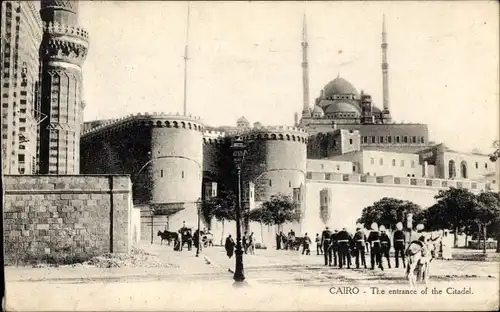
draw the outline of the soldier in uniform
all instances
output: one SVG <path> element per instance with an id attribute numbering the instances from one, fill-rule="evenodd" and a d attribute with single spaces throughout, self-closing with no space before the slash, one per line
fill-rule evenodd
<path id="1" fill-rule="evenodd" d="M 337 237 L 338 231 L 336 228 L 332 234 L 331 233 L 331 238 L 330 253 L 332 254 L 333 260 L 333 266 L 337 266 L 338 265 L 337 260 L 338 259 L 340 263 L 340 256 L 338 252 L 338 248 Z"/>
<path id="2" fill-rule="evenodd" d="M 370 233 L 367 240 L 370 245 L 370 254 L 371 266 L 371 270 L 374 270 L 375 264 L 375 260 L 382 271 L 383 269 L 381 258 L 381 253 L 380 234 L 378 230 L 378 226 L 377 223 L 373 223 L 371 226 L 372 231 Z"/>
<path id="3" fill-rule="evenodd" d="M 362 230 L 361 231 L 361 226 L 356 227 L 356 232 L 353 238 L 355 251 L 356 263 L 356 267 L 358 270 L 360 265 L 359 260 L 360 255 L 361 257 L 361 262 L 365 269 L 367 268 L 366 263 L 365 255 L 366 243 L 366 236 Z"/>
<path id="4" fill-rule="evenodd" d="M 317 255 L 323 254 L 322 246 L 321 244 L 321 240 L 319 236 L 319 232 L 318 234 L 317 232 L 315 240 L 316 244 Z"/>
<path id="5" fill-rule="evenodd" d="M 310 255 L 310 248 L 311 240 L 306 232 L 305 235 L 303 239 L 303 249 L 302 253 L 303 255 L 305 251 L 306 253 L 306 255 Z"/>
<path id="6" fill-rule="evenodd" d="M 386 258 L 387 260 L 389 270 L 391 268 L 390 259 L 390 254 L 391 242 L 389 237 L 386 233 L 386 230 L 384 226 L 381 226 L 380 229 L 381 234 L 380 235 L 381 248 L 382 258 Z"/>
<path id="7" fill-rule="evenodd" d="M 326 227 L 321 236 L 321 245 L 323 246 L 325 266 L 328 265 L 332 266 L 331 265 L 332 261 L 332 254 L 330 246 L 331 240 L 331 232 L 328 227 Z"/>
<path id="8" fill-rule="evenodd" d="M 341 231 L 336 234 L 337 241 L 339 253 L 339 266 L 340 270 L 346 263 L 349 270 L 350 269 L 351 261 L 351 257 L 349 247 L 352 239 L 350 234 L 347 231 L 345 227 Z"/>
<path id="9" fill-rule="evenodd" d="M 403 225 L 400 221 L 396 225 L 397 230 L 394 232 L 393 237 L 393 241 L 395 253 L 395 267 L 398 268 L 399 266 L 399 257 L 401 256 L 403 267 L 403 268 L 407 267 L 405 265 L 405 256 L 404 252 L 406 244 L 406 241 L 404 232 L 402 231 Z"/>

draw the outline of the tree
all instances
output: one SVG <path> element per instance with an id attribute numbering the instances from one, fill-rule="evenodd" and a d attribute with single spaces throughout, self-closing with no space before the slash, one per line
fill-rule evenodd
<path id="1" fill-rule="evenodd" d="M 483 251 L 486 254 L 486 240 L 488 236 L 488 227 L 496 223 L 500 220 L 500 193 L 490 192 L 481 192 L 477 197 L 477 205 L 474 212 L 475 216 L 474 220 L 478 225 L 479 230 L 483 230 L 483 236 L 482 234 L 484 244 Z M 497 252 L 500 252 L 499 241 L 500 237 L 498 237 L 499 232 L 497 229 L 496 233 L 497 239 Z M 492 230 L 495 231 L 494 227 Z"/>
<path id="2" fill-rule="evenodd" d="M 493 146 L 494 150 L 492 154 L 489 155 L 492 162 L 496 162 L 500 157 L 500 142 L 497 140 L 493 142 Z"/>
<path id="3" fill-rule="evenodd" d="M 496 237 L 497 243 L 496 253 L 500 253 L 500 218 L 498 218 L 487 227 L 488 233 L 491 236 Z"/>
<path id="4" fill-rule="evenodd" d="M 447 228 L 454 229 L 454 246 L 457 246 L 457 237 L 458 233 L 462 233 L 468 229 L 470 229 L 471 221 L 475 219 L 475 208 L 477 205 L 477 197 L 467 189 L 450 187 L 449 189 L 439 191 L 435 198 L 438 201 L 426 211 L 427 224 L 429 228 L 433 229 L 438 228 Z"/>
<path id="5" fill-rule="evenodd" d="M 412 213 L 414 222 L 419 222 L 423 219 L 422 208 L 418 205 L 410 201 L 406 201 L 388 197 L 384 197 L 370 206 L 363 208 L 362 215 L 357 221 L 359 223 L 364 224 L 365 228 L 369 228 L 372 223 L 375 222 L 379 225 L 384 225 L 390 229 L 394 227 L 397 222 L 401 222 L 405 223 L 406 218 L 409 213 Z"/>
<path id="6" fill-rule="evenodd" d="M 208 227 L 209 230 L 211 230 L 211 222 L 218 207 L 220 199 L 216 197 L 212 197 L 208 199 L 204 199 L 202 202 L 201 210 L 201 214 Z"/>
<path id="7" fill-rule="evenodd" d="M 297 211 L 294 203 L 291 197 L 281 194 L 277 194 L 272 196 L 269 200 L 264 202 L 261 207 L 263 211 L 258 212 L 262 217 L 262 223 L 269 225 L 277 225 L 279 230 L 284 223 L 289 222 L 300 221 L 300 211 Z"/>
<path id="8" fill-rule="evenodd" d="M 261 227 L 261 232 L 262 244 L 263 242 L 263 237 L 264 239 L 263 230 L 263 226 L 264 224 L 268 225 L 273 223 L 272 221 L 272 217 L 269 210 L 265 209 L 261 206 L 262 207 L 255 208 L 248 212 L 248 218 L 250 221 L 259 222 Z"/>
<path id="9" fill-rule="evenodd" d="M 221 191 L 217 197 L 213 197 L 209 199 L 203 201 L 202 206 L 202 214 L 208 225 L 214 216 L 216 220 L 222 223 L 221 245 L 223 244 L 224 234 L 224 229 L 225 221 L 230 220 L 235 220 L 236 209 L 237 201 L 236 196 L 231 192 Z"/>
<path id="10" fill-rule="evenodd" d="M 250 211 L 248 217 L 250 221 L 252 221 L 262 223 L 268 225 L 268 224 L 272 224 L 272 217 L 269 210 L 265 209 L 261 206 Z"/>

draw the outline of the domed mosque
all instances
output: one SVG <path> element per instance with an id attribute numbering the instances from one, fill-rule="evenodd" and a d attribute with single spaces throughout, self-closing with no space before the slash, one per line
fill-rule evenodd
<path id="1" fill-rule="evenodd" d="M 321 91 L 320 96 L 316 99 L 315 106 L 312 111 L 311 116 L 313 118 L 322 118 L 338 120 L 339 122 L 354 123 L 359 122 L 363 113 L 362 98 L 368 99 L 363 93 L 359 94 L 355 87 L 348 81 L 343 78 L 339 75 L 333 80 L 328 83 Z M 364 109 L 372 112 L 373 122 L 378 122 L 383 123 L 384 119 L 380 109 L 372 105 Z"/>
<path id="2" fill-rule="evenodd" d="M 321 90 L 312 108 L 309 104 L 308 51 L 307 30 L 304 17 L 302 48 L 303 90 L 303 105 L 301 119 L 295 125 L 302 127 L 311 135 L 330 133 L 337 130 L 342 129 L 359 136 L 360 147 L 364 148 L 416 150 L 428 145 L 428 130 L 426 124 L 406 124 L 393 122 L 389 104 L 389 80 L 387 54 L 388 45 L 386 40 L 385 17 L 382 26 L 382 62 L 381 66 L 382 72 L 383 104 L 379 107 L 375 106 L 370 95 L 362 91 L 360 93 L 349 81 L 338 74 L 336 78 L 327 83 Z"/>

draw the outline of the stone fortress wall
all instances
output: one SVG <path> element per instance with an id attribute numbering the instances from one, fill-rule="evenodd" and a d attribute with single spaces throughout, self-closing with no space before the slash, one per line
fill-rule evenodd
<path id="1" fill-rule="evenodd" d="M 204 127 L 199 118 L 195 118 L 178 114 L 153 113 L 131 115 L 106 122 L 99 126 L 88 130 L 82 134 L 82 148 L 85 152 L 82 156 L 82 173 L 95 173 L 96 170 L 113 173 L 130 173 L 133 185 L 134 195 L 134 203 L 141 207 L 142 232 L 141 237 L 145 239 L 150 237 L 150 209 L 154 208 L 162 214 L 176 214 L 168 220 L 172 229 L 182 226 L 182 221 L 195 220 L 197 216 L 196 200 L 201 196 L 202 186 L 203 158 L 203 137 Z M 166 221 L 165 216 L 155 216 L 154 224 L 158 224 L 158 229 L 164 230 Z"/>
<path id="2" fill-rule="evenodd" d="M 293 189 L 305 184 L 306 166 L 307 132 L 293 127 L 263 127 L 227 133 L 219 131 L 206 130 L 199 119 L 175 114 L 149 113 L 132 115 L 104 122 L 96 127 L 88 129 L 82 135 L 82 173 L 130 173 L 133 185 L 135 205 L 141 207 L 142 239 L 150 239 L 152 222 L 154 237 L 157 230 L 178 229 L 185 220 L 188 226 L 195 227 L 197 215 L 196 200 L 206 194 L 204 185 L 215 182 L 218 189 L 232 188 L 236 185 L 231 143 L 237 136 L 241 136 L 247 146 L 247 152 L 242 173 L 242 194 L 249 194 L 248 186 L 250 181 L 256 184 L 255 195 L 258 200 L 262 201 L 277 193 L 292 195 Z M 156 214 L 151 222 L 151 207 L 161 211 L 162 216 Z"/>
<path id="3" fill-rule="evenodd" d="M 18 261 L 40 259 L 46 256 L 59 257 L 72 257 L 83 259 L 109 252 L 129 252 L 133 244 L 138 241 L 140 230 L 139 210 L 132 206 L 130 179 L 128 175 L 67 175 L 63 176 L 39 175 L 6 175 L 4 179 L 5 190 L 4 221 L 4 240 L 6 264 L 14 264 Z"/>
<path id="4" fill-rule="evenodd" d="M 326 208 L 332 216 L 332 226 L 343 224 L 354 225 L 363 208 L 385 196 L 412 200 L 426 208 L 433 203 L 438 190 L 452 186 L 469 188 L 474 192 L 496 189 L 496 185 L 490 182 L 465 179 L 451 180 L 434 178 L 432 174 L 423 177 L 419 156 L 414 155 L 404 163 L 411 167 L 412 159 L 415 163 L 415 177 L 400 174 L 387 175 L 372 166 L 381 166 L 379 157 L 385 156 L 394 158 L 394 154 L 367 150 L 357 163 L 352 156 L 361 152 L 349 152 L 345 160 L 340 156 L 329 159 L 307 159 L 308 133 L 301 129 L 290 127 L 265 127 L 243 128 L 230 131 L 215 131 L 207 129 L 199 119 L 171 114 L 154 113 L 134 115 L 107 122 L 84 133 L 82 137 L 87 154 L 82 162 L 88 165 L 82 172 L 96 168 L 103 171 L 120 173 L 133 172 L 134 201 L 142 210 L 141 238 L 150 240 L 152 223 L 154 240 L 158 230 L 177 230 L 185 220 L 187 226 L 195 229 L 197 220 L 196 199 L 213 196 L 223 189 L 231 189 L 236 185 L 231 143 L 238 135 L 245 141 L 247 152 L 242 169 L 242 195 L 244 208 L 253 208 L 277 193 L 295 196 L 294 191 L 302 187 L 303 222 L 288 225 L 284 228 L 293 228 L 299 233 L 318 230 L 324 226 L 319 212 Z M 249 230 L 254 232 L 258 240 L 274 240 L 274 228 L 268 228 L 262 235 L 260 225 L 251 223 Z M 336 130 L 340 145 L 351 145 L 351 134 L 359 137 L 357 130 Z M 222 234 L 222 225 L 213 220 L 212 227 L 215 236 Z M 158 208 L 163 215 L 154 215 L 151 221 L 150 207 Z M 224 231 L 234 233 L 234 224 L 226 222 Z M 329 199 L 322 202 L 320 194 L 326 194 Z M 93 159 L 91 155 L 99 155 L 99 159 Z M 353 145 L 359 146 L 359 141 L 353 141 Z M 392 162 L 384 160 L 384 165 Z M 369 169 L 373 174 L 365 174 Z M 401 167 L 398 159 L 397 168 Z"/>
<path id="5" fill-rule="evenodd" d="M 242 170 L 242 180 L 245 189 L 249 182 L 253 183 L 255 190 L 254 201 L 261 202 L 267 200 L 272 195 L 279 193 L 291 196 L 294 188 L 298 188 L 305 183 L 306 169 L 307 141 L 308 135 L 304 130 L 292 127 L 267 127 L 249 131 L 241 136 L 246 144 L 247 154 L 245 158 Z"/>

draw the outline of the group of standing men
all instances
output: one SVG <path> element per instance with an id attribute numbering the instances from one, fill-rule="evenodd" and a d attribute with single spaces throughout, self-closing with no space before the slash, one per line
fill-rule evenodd
<path id="1" fill-rule="evenodd" d="M 321 251 L 324 255 L 324 261 L 325 265 L 334 266 L 351 268 L 352 262 L 352 255 L 355 256 L 356 269 L 360 269 L 360 264 L 366 269 L 367 267 L 365 257 L 366 252 L 370 252 L 370 259 L 371 269 L 374 270 L 376 264 L 383 271 L 382 257 L 387 258 L 388 267 L 391 268 L 389 253 L 391 246 L 391 240 L 387 234 L 384 226 L 378 227 L 377 223 L 371 224 L 371 231 L 367 238 L 360 225 L 356 229 L 356 233 L 352 236 L 344 227 L 341 231 L 335 230 L 333 233 L 327 226 L 319 238 L 318 233 L 316 238 L 317 248 L 317 254 L 319 255 Z M 393 238 L 395 253 L 395 267 L 399 268 L 399 256 L 402 259 L 403 267 L 405 267 L 405 257 L 404 252 L 406 244 L 405 234 L 402 230 L 403 226 L 401 222 L 396 224 L 397 230 L 393 233 Z"/>

